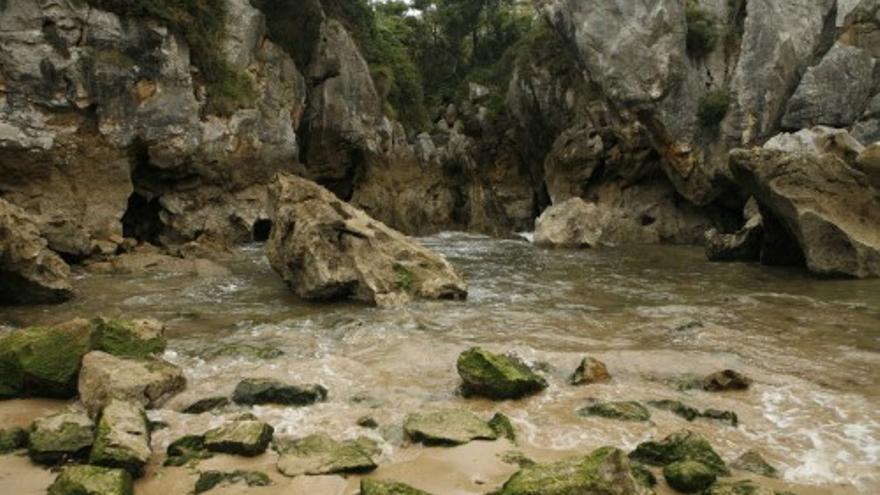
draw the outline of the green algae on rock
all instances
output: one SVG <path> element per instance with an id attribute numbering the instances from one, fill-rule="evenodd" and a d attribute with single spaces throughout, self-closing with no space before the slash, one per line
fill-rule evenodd
<path id="1" fill-rule="evenodd" d="M 66 467 L 48 489 L 48 495 L 133 495 L 132 479 L 126 470 L 107 468 L 95 466 L 82 465 Z"/>
<path id="2" fill-rule="evenodd" d="M 183 466 L 189 464 L 194 464 L 198 461 L 213 457 L 214 454 L 208 451 L 205 445 L 205 437 L 202 435 L 188 435 L 173 441 L 166 449 L 167 457 L 164 463 L 165 466 Z"/>
<path id="3" fill-rule="evenodd" d="M 69 459 L 82 459 L 87 458 L 94 441 L 95 429 L 94 423 L 83 409 L 73 406 L 62 411 L 36 420 L 31 427 L 28 450 L 30 458 L 35 462 L 42 464 L 53 465 Z"/>
<path id="4" fill-rule="evenodd" d="M 223 343 L 208 347 L 196 353 L 203 359 L 210 360 L 223 357 L 268 360 L 279 358 L 285 354 L 283 351 L 275 347 L 267 346 L 260 346 L 252 344 L 242 343 Z"/>
<path id="5" fill-rule="evenodd" d="M 0 455 L 7 454 L 27 447 L 28 443 L 28 431 L 19 427 L 14 427 L 12 428 L 4 429 L 0 430 Z"/>
<path id="6" fill-rule="evenodd" d="M 679 461 L 688 460 L 700 462 L 709 468 L 717 475 L 728 475 L 728 470 L 724 462 L 707 440 L 698 434 L 687 430 L 682 430 L 669 435 L 660 442 L 650 441 L 639 444 L 635 450 L 628 455 L 632 459 L 652 466 L 665 466 Z"/>
<path id="7" fill-rule="evenodd" d="M 90 464 L 125 469 L 134 479 L 143 476 L 145 467 L 152 453 L 150 445 L 150 435 L 148 421 L 145 413 L 141 406 L 131 403 L 112 399 L 103 410 L 98 424 L 96 436 L 90 457 Z"/>
<path id="8" fill-rule="evenodd" d="M 300 439 L 275 442 L 280 455 L 277 466 L 279 471 L 286 476 L 337 474 L 370 472 L 375 469 L 377 465 L 365 448 L 364 444 L 357 441 L 337 441 L 324 434 L 318 433 Z"/>
<path id="9" fill-rule="evenodd" d="M 286 384 L 275 379 L 251 378 L 241 381 L 236 387 L 232 398 L 235 403 L 245 405 L 275 404 L 280 405 L 304 406 L 327 400 L 328 390 L 319 384 L 298 385 Z"/>
<path id="10" fill-rule="evenodd" d="M 182 412 L 186 414 L 199 414 L 217 409 L 223 408 L 230 404 L 229 398 L 217 396 L 219 397 L 210 397 L 199 400 L 184 408 Z"/>
<path id="11" fill-rule="evenodd" d="M 639 463 L 631 463 L 631 471 L 632 475 L 637 482 L 646 487 L 651 488 L 657 485 L 657 480 L 653 472 L 652 472 L 645 466 Z"/>
<path id="12" fill-rule="evenodd" d="M 428 413 L 415 413 L 408 416 L 404 424 L 404 432 L 412 441 L 429 445 L 459 445 L 467 443 L 473 440 L 494 440 L 498 438 L 498 434 L 488 423 L 469 411 L 458 409 L 449 409 Z M 500 426 L 496 420 L 496 427 Z"/>
<path id="13" fill-rule="evenodd" d="M 538 464 L 521 469 L 506 482 L 498 493 L 502 495 L 566 495 L 578 493 L 612 493 L 616 495 L 647 495 L 652 491 L 636 481 L 632 474 L 631 465 L 625 453 L 613 447 L 603 447 L 586 456 L 571 458 L 548 464 Z"/>
<path id="14" fill-rule="evenodd" d="M 717 420 L 734 427 L 738 426 L 739 422 L 738 415 L 732 411 L 713 409 L 705 409 L 700 415 L 700 417 Z"/>
<path id="15" fill-rule="evenodd" d="M 683 493 L 694 493 L 702 491 L 715 482 L 717 475 L 715 471 L 700 462 L 691 460 L 684 460 L 675 462 L 664 467 L 663 471 L 664 477 L 669 485 L 676 490 Z"/>
<path id="16" fill-rule="evenodd" d="M 578 415 L 586 417 L 594 416 L 623 421 L 635 421 L 642 422 L 650 420 L 650 412 L 643 406 L 639 403 L 634 401 L 622 401 L 618 402 L 595 402 L 578 411 Z"/>
<path id="17" fill-rule="evenodd" d="M 535 465 L 535 461 L 524 454 L 523 452 L 515 450 L 510 450 L 498 454 L 499 459 L 506 464 L 516 465 L 522 468 Z"/>
<path id="18" fill-rule="evenodd" d="M 271 485 L 271 481 L 268 475 L 262 472 L 256 471 L 251 471 L 237 470 L 232 472 L 212 471 L 201 472 L 198 479 L 195 484 L 194 493 L 199 494 L 209 491 L 222 484 L 245 484 L 249 487 L 253 487 L 258 486 L 262 487 Z"/>
<path id="19" fill-rule="evenodd" d="M 89 350 L 88 329 L 82 326 L 70 325 L 55 327 L 33 327 L 15 332 L 0 338 L 0 398 L 27 396 L 62 398 L 69 398 L 75 396 L 77 389 L 77 379 L 83 357 Z"/>
<path id="20" fill-rule="evenodd" d="M 609 381 L 611 378 L 606 366 L 603 362 L 591 357 L 584 357 L 569 379 L 569 382 L 573 385 L 583 385 Z"/>
<path id="21" fill-rule="evenodd" d="M 738 470 L 751 472 L 763 476 L 771 478 L 775 478 L 779 476 L 778 470 L 767 462 L 760 453 L 754 450 L 750 450 L 744 453 L 731 463 L 731 467 Z"/>
<path id="22" fill-rule="evenodd" d="M 756 484 L 750 480 L 726 481 L 718 481 L 709 487 L 704 493 L 704 495 L 789 495 L 789 492 L 779 492 Z"/>
<path id="23" fill-rule="evenodd" d="M 509 418 L 505 415 L 501 413 L 496 413 L 488 422 L 489 427 L 494 431 L 498 438 L 505 438 L 511 442 L 516 443 L 516 432 L 514 427 Z"/>
<path id="24" fill-rule="evenodd" d="M 406 484 L 394 481 L 386 480 L 362 479 L 360 487 L 361 495 L 431 495 L 430 493 L 414 488 Z"/>
<path id="25" fill-rule="evenodd" d="M 516 399 L 539 392 L 548 386 L 546 380 L 534 372 L 524 363 L 517 358 L 495 354 L 480 348 L 472 348 L 462 353 L 459 357 L 457 363 L 457 369 L 463 383 L 461 389 L 464 395 L 480 396 L 492 399 Z"/>
<path id="26" fill-rule="evenodd" d="M 679 401 L 665 399 L 663 400 L 648 401 L 647 404 L 656 408 L 669 411 L 690 421 L 692 421 L 700 415 L 700 412 L 696 409 L 686 405 Z"/>
<path id="27" fill-rule="evenodd" d="M 133 321 L 115 319 L 98 318 L 92 321 L 92 327 L 90 339 L 92 349 L 106 352 L 119 357 L 142 358 L 163 353 L 168 345 L 164 335 L 164 326 L 160 321 L 146 319 Z"/>
<path id="28" fill-rule="evenodd" d="M 252 457 L 264 453 L 272 439 L 274 431 L 273 427 L 261 421 L 253 419 L 238 419 L 218 428 L 208 431 L 205 435 L 205 448 L 212 452 L 232 454 Z"/>

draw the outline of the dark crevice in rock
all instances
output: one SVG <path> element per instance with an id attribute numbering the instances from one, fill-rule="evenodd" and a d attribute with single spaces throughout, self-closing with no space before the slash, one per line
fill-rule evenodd
<path id="1" fill-rule="evenodd" d="M 258 219 L 254 224 L 252 230 L 252 240 L 256 242 L 264 242 L 268 241 L 271 233 L 272 225 L 272 221 L 268 219 Z"/>
<path id="2" fill-rule="evenodd" d="M 158 198 L 149 199 L 136 192 L 129 197 L 127 209 L 122 219 L 124 237 L 134 238 L 142 242 L 157 243 L 162 230 L 162 225 L 160 217 L 161 207 Z"/>

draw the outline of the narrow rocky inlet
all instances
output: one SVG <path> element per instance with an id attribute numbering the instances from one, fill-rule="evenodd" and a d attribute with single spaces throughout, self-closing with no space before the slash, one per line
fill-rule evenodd
<path id="1" fill-rule="evenodd" d="M 340 495 L 868 495 L 880 492 L 880 157 L 880 0 L 415 0 L 0 0 L 0 494 L 99 495 L 245 494 Z"/>

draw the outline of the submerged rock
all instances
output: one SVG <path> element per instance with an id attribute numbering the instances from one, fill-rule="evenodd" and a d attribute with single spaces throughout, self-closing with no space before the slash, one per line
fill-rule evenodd
<path id="1" fill-rule="evenodd" d="M 314 434 L 301 439 L 285 442 L 278 442 L 277 449 L 281 455 L 278 461 L 278 468 L 281 473 L 287 476 L 336 474 L 369 472 L 375 469 L 377 465 L 361 443 L 354 441 L 337 441 L 324 434 Z"/>
<path id="2" fill-rule="evenodd" d="M 362 211 L 340 200 L 329 191 L 308 180 L 289 175 L 280 175 L 272 193 L 273 213 L 273 228 L 265 250 L 272 266 L 301 298 L 317 300 L 354 299 L 380 305 L 400 303 L 413 298 L 436 299 L 464 299 L 467 294 L 466 284 L 446 260 L 396 231 L 371 218 Z"/>
<path id="3" fill-rule="evenodd" d="M 871 277 L 880 276 L 880 214 L 880 198 L 874 191 L 865 175 L 852 168 L 842 159 L 830 154 L 791 153 L 764 149 L 734 150 L 730 155 L 730 167 L 737 182 L 761 204 L 766 221 L 769 214 L 778 225 L 777 234 L 788 239 L 797 246 L 808 269 L 817 274 L 834 276 Z"/>
<path id="4" fill-rule="evenodd" d="M 28 431 L 19 427 L 13 427 L 0 430 L 0 455 L 8 454 L 17 450 L 25 448 L 28 446 Z"/>
<path id="5" fill-rule="evenodd" d="M 216 359 L 222 357 L 228 357 L 254 359 L 269 360 L 278 358 L 286 354 L 282 350 L 269 346 L 260 346 L 251 344 L 237 343 L 230 343 L 228 344 L 220 344 L 215 346 L 211 346 L 198 352 L 198 356 L 207 360 Z"/>
<path id="6" fill-rule="evenodd" d="M 36 420 L 31 427 L 29 438 L 28 454 L 33 461 L 42 464 L 53 465 L 71 459 L 83 459 L 87 458 L 94 442 L 95 432 L 95 425 L 84 409 L 73 406 L 62 411 Z"/>
<path id="7" fill-rule="evenodd" d="M 205 435 L 188 435 L 173 441 L 166 449 L 167 457 L 164 463 L 165 466 L 182 466 L 197 461 L 207 459 L 213 457 L 213 453 L 209 452 L 205 445 Z"/>
<path id="8" fill-rule="evenodd" d="M 119 357 L 142 358 L 163 353 L 166 347 L 167 342 L 164 336 L 165 328 L 161 322 L 149 319 L 128 321 L 124 320 L 99 318 L 92 321 L 91 342 L 91 349 L 105 352 Z"/>
<path id="9" fill-rule="evenodd" d="M 69 324 L 56 327 L 34 327 L 17 331 L 0 338 L 0 398 L 27 396 L 69 398 L 76 394 L 77 379 L 83 357 L 88 351 L 88 326 Z"/>
<path id="10" fill-rule="evenodd" d="M 404 430 L 406 434 L 412 441 L 432 445 L 458 445 L 467 443 L 473 440 L 495 440 L 499 435 L 489 424 L 470 412 L 462 409 L 450 409 L 431 413 L 418 413 L 409 415 L 404 424 Z M 496 421 L 496 429 L 500 423 Z"/>
<path id="11" fill-rule="evenodd" d="M 205 435 L 205 447 L 208 451 L 253 457 L 264 453 L 268 447 L 274 433 L 273 427 L 261 421 L 249 418 L 236 420 L 218 428 L 208 431 Z"/>
<path id="12" fill-rule="evenodd" d="M 516 465 L 522 468 L 537 464 L 535 461 L 522 452 L 514 450 L 511 450 L 498 454 L 499 459 L 506 464 Z"/>
<path id="13" fill-rule="evenodd" d="M 715 372 L 708 375 L 703 379 L 703 389 L 709 391 L 747 390 L 752 382 L 752 380 L 740 373 L 734 370 L 722 370 L 724 371 Z"/>
<path id="14" fill-rule="evenodd" d="M 589 203 L 578 197 L 573 197 L 544 211 L 535 223 L 535 244 L 542 246 L 559 247 L 593 247 L 598 244 L 602 236 L 602 222 L 601 213 L 595 204 Z"/>
<path id="15" fill-rule="evenodd" d="M 612 378 L 611 377 L 606 366 L 603 362 L 591 357 L 585 357 L 574 371 L 569 380 L 572 385 L 583 385 L 608 381 Z"/>
<path id="16" fill-rule="evenodd" d="M 738 426 L 739 422 L 737 414 L 732 411 L 713 409 L 707 409 L 700 413 L 700 416 L 704 418 L 717 420 L 734 427 Z"/>
<path id="17" fill-rule="evenodd" d="M 199 494 L 209 491 L 220 485 L 239 484 L 244 484 L 250 487 L 271 485 L 271 480 L 265 473 L 257 471 L 249 471 L 237 470 L 232 472 L 210 471 L 201 472 L 198 479 L 195 484 L 194 493 Z"/>
<path id="18" fill-rule="evenodd" d="M 538 375 L 520 360 L 513 357 L 498 355 L 479 348 L 473 348 L 459 355 L 457 363 L 457 369 L 463 383 L 461 388 L 464 395 L 480 396 L 492 399 L 514 399 L 533 394 L 545 389 L 548 385 L 545 379 Z"/>
<path id="19" fill-rule="evenodd" d="M 58 303 L 69 299 L 74 295 L 69 281 L 69 267 L 61 258 L 47 247 L 48 243 L 42 236 L 34 218 L 20 208 L 0 198 L 0 304 L 29 304 Z"/>
<path id="20" fill-rule="evenodd" d="M 303 406 L 325 401 L 328 393 L 326 388 L 318 384 L 298 385 L 286 384 L 274 379 L 251 378 L 243 380 L 237 385 L 233 394 L 233 401 L 238 404 L 249 405 L 274 404 L 282 405 Z"/>
<path id="21" fill-rule="evenodd" d="M 386 480 L 362 479 L 360 487 L 361 495 L 432 495 L 427 492 L 422 491 L 400 482 Z"/>
<path id="22" fill-rule="evenodd" d="M 112 399 L 102 411 L 90 457 L 90 464 L 108 467 L 125 469 L 134 479 L 143 476 L 145 467 L 152 453 L 150 445 L 150 434 L 147 417 L 140 405 L 123 401 Z"/>
<path id="23" fill-rule="evenodd" d="M 586 417 L 594 416 L 625 421 L 646 421 L 650 420 L 650 413 L 644 406 L 637 402 L 633 401 L 620 401 L 618 402 L 595 402 L 579 410 L 578 415 Z"/>
<path id="24" fill-rule="evenodd" d="M 700 412 L 696 409 L 686 405 L 679 401 L 671 400 L 658 400 L 654 401 L 648 401 L 648 405 L 660 409 L 666 410 L 686 419 L 686 420 L 691 421 L 700 416 Z"/>
<path id="25" fill-rule="evenodd" d="M 750 480 L 740 480 L 738 481 L 718 481 L 709 487 L 704 493 L 704 495 L 789 495 L 789 492 L 777 492 L 773 490 L 756 484 Z"/>
<path id="26" fill-rule="evenodd" d="M 623 451 L 610 447 L 603 447 L 586 456 L 572 458 L 549 464 L 538 464 L 524 468 L 516 473 L 505 483 L 500 491 L 500 495 L 556 495 L 604 493 L 619 495 L 646 495 L 652 492 L 634 479 L 630 463 Z"/>
<path id="27" fill-rule="evenodd" d="M 79 388 L 80 398 L 91 414 L 95 415 L 113 398 L 136 403 L 148 409 L 158 407 L 171 397 L 184 389 L 187 382 L 180 368 L 165 361 L 153 358 L 142 360 L 120 358 L 100 351 L 95 351 L 85 355 L 79 379 Z"/>
<path id="28" fill-rule="evenodd" d="M 738 470 L 751 472 L 763 476 L 771 478 L 775 478 L 779 476 L 778 470 L 767 462 L 756 450 L 750 450 L 744 453 L 731 463 L 731 467 Z"/>
<path id="29" fill-rule="evenodd" d="M 183 409 L 182 413 L 189 414 L 199 414 L 217 409 L 223 408 L 231 403 L 229 398 L 225 397 L 209 397 L 197 401 Z"/>
<path id="30" fill-rule="evenodd" d="M 683 460 L 665 466 L 663 470 L 664 477 L 669 485 L 676 490 L 683 493 L 694 493 L 702 491 L 710 485 L 715 482 L 717 475 L 714 470 L 700 462 L 691 460 Z"/>
<path id="31" fill-rule="evenodd" d="M 65 468 L 48 489 L 48 495 L 133 495 L 133 486 L 131 477 L 125 470 L 83 465 L 84 466 L 70 466 Z"/>
<path id="32" fill-rule="evenodd" d="M 687 430 L 682 430 L 666 437 L 660 442 L 650 441 L 639 444 L 635 450 L 629 454 L 630 459 L 654 466 L 666 466 L 673 463 L 686 460 L 696 461 L 702 463 L 718 475 L 725 475 L 729 473 L 723 460 L 713 449 L 708 441 L 698 434 Z"/>

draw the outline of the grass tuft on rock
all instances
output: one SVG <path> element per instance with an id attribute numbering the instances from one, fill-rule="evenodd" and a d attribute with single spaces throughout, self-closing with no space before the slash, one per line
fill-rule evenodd
<path id="1" fill-rule="evenodd" d="M 697 0 L 689 0 L 686 7 L 687 36 L 686 40 L 687 52 L 690 57 L 695 60 L 702 60 L 712 53 L 717 45 L 720 37 L 716 19 L 709 13 L 701 8 Z"/>
<path id="2" fill-rule="evenodd" d="M 709 92 L 699 99 L 698 106 L 697 117 L 702 127 L 706 129 L 717 129 L 720 124 L 726 116 L 732 101 L 732 95 L 726 90 L 722 89 L 718 89 Z"/>

